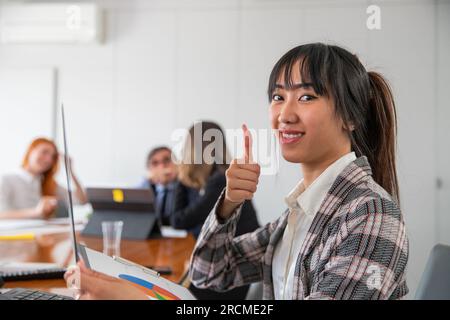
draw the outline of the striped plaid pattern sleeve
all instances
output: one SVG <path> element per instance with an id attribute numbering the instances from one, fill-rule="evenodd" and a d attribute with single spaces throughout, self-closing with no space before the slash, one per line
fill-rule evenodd
<path id="1" fill-rule="evenodd" d="M 262 281 L 262 260 L 267 246 L 269 242 L 271 232 L 276 228 L 277 222 L 270 223 L 252 232 L 238 237 L 234 237 L 237 223 L 241 212 L 242 206 L 239 207 L 228 220 L 223 223 L 219 221 L 216 212 L 218 204 L 223 200 L 224 192 L 205 222 L 193 252 L 191 259 L 189 274 L 192 282 L 197 288 L 207 288 L 219 291 L 225 291 L 254 282 Z"/>
<path id="2" fill-rule="evenodd" d="M 338 221 L 330 236 L 325 246 L 330 242 L 328 250 L 331 251 L 330 258 L 326 261 L 318 280 L 314 284 L 307 299 L 397 299 L 406 295 L 408 291 L 404 277 L 408 256 L 408 242 L 404 223 L 400 211 L 395 203 L 390 199 L 378 196 L 357 205 L 355 210 L 342 217 Z"/>

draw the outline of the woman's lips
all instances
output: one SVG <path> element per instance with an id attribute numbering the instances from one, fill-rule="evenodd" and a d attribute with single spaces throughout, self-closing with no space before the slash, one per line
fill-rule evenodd
<path id="1" fill-rule="evenodd" d="M 304 135 L 304 132 L 288 130 L 280 130 L 279 133 L 280 144 L 292 144 L 296 143 L 301 140 Z"/>

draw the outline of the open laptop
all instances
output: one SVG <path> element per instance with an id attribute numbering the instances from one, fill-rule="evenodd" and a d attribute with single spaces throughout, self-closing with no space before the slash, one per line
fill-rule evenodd
<path id="1" fill-rule="evenodd" d="M 86 190 L 88 199 L 91 204 L 93 209 L 93 213 L 82 233 L 83 236 L 91 236 L 102 237 L 102 228 L 101 226 L 103 221 L 123 221 L 122 239 L 143 240 L 150 238 L 160 237 L 161 235 L 159 215 L 156 214 L 154 206 L 155 198 L 152 188 L 142 189 L 116 188 L 87 188 Z"/>
<path id="2" fill-rule="evenodd" d="M 113 210 L 150 212 L 154 212 L 154 194 L 151 188 L 142 189 L 120 188 L 87 188 L 86 191 L 88 199 L 92 206 L 94 211 L 103 210 Z"/>
<path id="3" fill-rule="evenodd" d="M 0 300 L 73 300 L 73 298 L 68 296 L 55 294 L 32 289 L 16 288 L 11 289 L 0 289 Z M 71 234 L 74 254 L 77 263 L 79 260 L 79 256 L 76 239 L 74 218 L 73 215 L 73 204 L 70 179 L 70 164 L 67 147 L 65 123 L 64 110 L 63 106 L 61 106 L 62 123 L 63 131 L 65 168 L 67 184 L 68 197 L 69 203 L 68 212 L 71 224 Z M 3 284 L 3 281 L 0 277 L 0 288 Z"/>

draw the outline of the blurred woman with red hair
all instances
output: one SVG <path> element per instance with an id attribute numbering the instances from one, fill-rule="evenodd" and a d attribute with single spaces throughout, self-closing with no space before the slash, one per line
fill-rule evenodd
<path id="1" fill-rule="evenodd" d="M 56 146 L 54 142 L 45 138 L 37 138 L 31 143 L 26 152 L 23 160 L 21 169 L 16 173 L 4 175 L 0 179 L 0 218 L 9 219 L 34 218 L 48 218 L 53 215 L 59 202 L 67 203 L 67 191 L 57 184 L 55 177 L 58 170 L 59 154 Z M 75 186 L 74 193 L 74 203 L 79 204 L 83 204 L 87 202 L 87 198 L 84 190 L 72 170 L 72 178 Z"/>

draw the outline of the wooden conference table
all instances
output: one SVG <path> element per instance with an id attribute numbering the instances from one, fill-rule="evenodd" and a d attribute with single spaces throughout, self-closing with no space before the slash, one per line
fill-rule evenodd
<path id="1" fill-rule="evenodd" d="M 196 241 L 190 234 L 187 238 L 168 238 L 152 239 L 140 241 L 128 240 L 122 240 L 121 245 L 121 256 L 126 259 L 144 266 L 166 267 L 170 267 L 173 272 L 169 275 L 161 275 L 164 277 L 177 283 L 187 269 L 190 257 Z M 70 232 L 62 232 L 56 233 L 37 235 L 34 240 L 8 240 L 0 241 L 0 261 L 21 262 L 48 262 L 66 266 L 70 263 L 73 254 L 71 245 Z M 63 279 L 56 279 L 52 280 L 39 280 L 6 282 L 4 288 L 12 288 L 17 287 L 37 289 L 50 292 L 58 293 L 64 290 L 66 286 Z M 81 243 L 94 250 L 101 251 L 103 246 L 102 239 L 99 238 L 80 236 L 78 232 L 77 240 Z"/>

